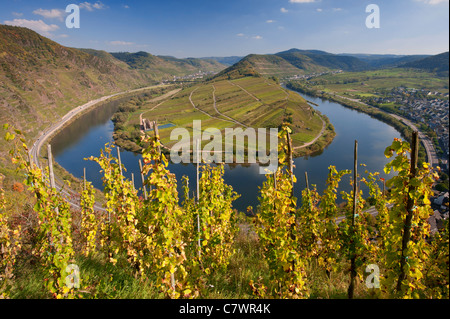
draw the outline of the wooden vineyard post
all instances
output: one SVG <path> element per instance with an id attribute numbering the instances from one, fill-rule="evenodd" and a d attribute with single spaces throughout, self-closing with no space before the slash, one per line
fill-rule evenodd
<path id="1" fill-rule="evenodd" d="M 291 197 L 295 196 L 294 195 L 294 182 L 293 163 L 293 153 L 292 140 L 289 132 L 287 132 L 287 139 L 288 149 L 289 167 L 289 171 L 291 178 Z"/>
<path id="2" fill-rule="evenodd" d="M 197 139 L 196 142 L 196 172 L 197 190 L 197 204 L 199 201 L 199 166 L 200 162 L 199 153 L 199 139 Z"/>
<path id="3" fill-rule="evenodd" d="M 274 174 L 273 172 L 274 182 L 274 189 L 276 192 L 277 186 L 277 170 L 275 170 Z"/>
<path id="4" fill-rule="evenodd" d="M 305 173 L 305 178 L 306 188 L 308 195 L 308 206 L 310 210 L 312 207 L 311 199 L 310 196 L 310 192 L 309 185 L 308 174 L 306 170 Z"/>
<path id="5" fill-rule="evenodd" d="M 406 250 L 411 237 L 411 227 L 414 209 L 414 201 L 409 194 L 415 192 L 416 187 L 409 184 L 408 198 L 406 207 L 407 213 L 404 223 L 402 242 L 401 258 L 400 263 L 400 273 L 398 278 L 397 287 L 397 292 L 401 292 L 402 283 L 406 278 L 405 266 L 407 261 Z M 418 153 L 419 143 L 418 132 L 414 131 L 412 134 L 411 162 L 410 165 L 410 181 L 416 177 L 416 173 L 418 161 Z"/>
<path id="6" fill-rule="evenodd" d="M 304 174 L 305 174 L 306 189 L 309 191 L 309 187 L 308 174 L 306 170 Z"/>
<path id="7" fill-rule="evenodd" d="M 49 143 L 48 146 L 48 161 L 49 173 L 50 185 L 52 188 L 56 188 L 55 180 L 54 176 L 53 165 L 52 153 L 51 149 L 51 145 Z"/>
<path id="8" fill-rule="evenodd" d="M 55 180 L 53 166 L 53 161 L 51 148 L 51 144 L 48 144 L 48 160 L 49 174 L 50 184 L 51 188 L 52 188 L 56 189 L 56 185 Z M 57 207 L 55 207 L 55 211 L 58 217 L 59 213 L 59 208 Z M 62 241 L 62 236 L 61 239 Z"/>
<path id="9" fill-rule="evenodd" d="M 27 153 L 28 157 L 28 160 L 30 164 L 30 168 L 33 169 L 33 165 L 31 153 L 30 149 Z"/>
<path id="10" fill-rule="evenodd" d="M 157 121 L 153 121 L 154 132 L 155 136 L 155 141 L 156 143 L 159 139 L 159 132 L 158 128 Z M 158 153 L 160 157 L 161 155 L 161 147 L 162 146 L 158 145 Z"/>
<path id="11" fill-rule="evenodd" d="M 86 191 L 86 169 L 84 166 L 83 171 L 83 190 Z"/>
<path id="12" fill-rule="evenodd" d="M 144 196 L 144 199 L 147 200 L 147 193 L 145 183 L 145 179 L 144 177 L 142 163 L 140 159 L 139 158 L 139 162 L 140 172 L 142 184 Z"/>
<path id="13" fill-rule="evenodd" d="M 355 139 L 354 152 L 354 165 L 353 188 L 353 208 L 350 235 L 351 236 L 355 230 L 355 219 L 357 211 L 357 202 L 356 204 L 357 198 L 358 187 L 357 180 L 357 157 L 358 143 Z M 355 244 L 352 240 L 350 250 L 351 254 L 350 283 L 348 290 L 348 298 L 353 300 L 354 293 L 356 273 L 356 263 Z"/>
<path id="14" fill-rule="evenodd" d="M 293 211 L 290 215 L 295 215 L 295 207 L 293 202 L 294 194 L 294 182 L 293 161 L 293 153 L 292 140 L 289 132 L 287 132 L 288 159 L 289 161 L 288 165 L 289 171 L 289 172 L 291 179 L 291 204 Z M 292 224 L 290 229 L 291 233 L 290 235 L 294 243 L 297 239 L 294 228 L 295 224 Z M 291 263 L 292 263 L 292 269 L 294 270 L 296 269 L 295 260 L 294 258 Z"/>
<path id="15" fill-rule="evenodd" d="M 120 172 L 120 178 L 121 184 L 123 187 L 123 173 L 121 160 L 120 149 L 121 148 L 117 147 L 118 161 Z M 124 193 L 123 194 L 123 198 L 125 201 L 125 197 L 126 197 Z M 123 204 L 122 205 L 123 207 Z"/>
<path id="16" fill-rule="evenodd" d="M 199 203 L 199 194 L 200 190 L 199 183 L 199 172 L 200 158 L 199 154 L 200 150 L 200 141 L 198 138 L 196 141 L 196 158 L 197 156 L 196 163 L 196 168 L 197 188 L 197 206 Z M 201 235 L 200 228 L 200 214 L 198 210 L 197 211 L 197 220 L 198 240 L 198 256 L 200 261 L 201 255 L 201 238 L 200 233 Z"/>
<path id="17" fill-rule="evenodd" d="M 120 171 L 121 179 L 122 181 L 123 176 L 122 167 L 121 160 L 120 151 L 120 147 L 117 147 L 118 162 Z M 122 183 L 123 185 L 123 180 Z"/>

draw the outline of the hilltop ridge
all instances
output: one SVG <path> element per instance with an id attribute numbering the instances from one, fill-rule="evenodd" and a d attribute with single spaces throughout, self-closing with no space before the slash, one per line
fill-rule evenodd
<path id="1" fill-rule="evenodd" d="M 148 72 L 158 78 L 170 79 L 171 76 L 179 76 L 197 72 L 201 70 L 205 72 L 217 72 L 225 68 L 226 66 L 212 59 L 204 59 L 192 58 L 180 59 L 170 56 L 158 56 L 142 51 L 134 53 L 126 52 L 113 52 L 109 54 L 115 58 L 127 64 L 132 69 L 139 70 L 142 72 Z"/>
<path id="2" fill-rule="evenodd" d="M 40 127 L 48 125 L 74 107 L 96 97 L 144 86 L 154 81 L 150 77 L 136 71 L 129 70 L 126 64 L 108 58 L 108 53 L 94 55 L 82 50 L 65 47 L 26 28 L 0 25 L 0 81 L 1 85 L 0 106 L 0 123 L 10 123 L 34 137 Z"/>
<path id="3" fill-rule="evenodd" d="M 449 75 L 449 51 L 443 53 L 431 56 L 418 60 L 405 63 L 398 67 L 413 68 L 423 70 L 430 72 L 436 72 L 439 76 L 448 77 Z"/>

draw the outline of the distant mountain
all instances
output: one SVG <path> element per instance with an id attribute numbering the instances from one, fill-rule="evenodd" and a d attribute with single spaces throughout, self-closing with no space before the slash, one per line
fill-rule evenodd
<path id="1" fill-rule="evenodd" d="M 223 70 L 213 77 L 215 78 L 213 79 L 220 80 L 226 79 L 230 80 L 244 77 L 249 76 L 255 76 L 260 77 L 261 75 L 256 69 L 251 57 L 255 55 L 250 55 L 240 60 L 240 61 L 235 64 Z"/>
<path id="2" fill-rule="evenodd" d="M 259 55 L 261 54 L 251 54 L 243 58 L 237 63 L 219 74 L 233 77 L 240 76 L 244 74 L 254 73 L 263 76 L 276 76 L 281 78 L 296 75 L 326 72 L 338 69 L 349 72 L 371 70 L 398 67 L 404 67 L 421 69 L 436 73 L 441 76 L 448 76 L 448 69 L 449 53 L 447 52 L 436 56 L 416 55 L 346 54 L 334 54 L 318 50 L 301 50 L 296 48 L 272 54 Z"/>
<path id="3" fill-rule="evenodd" d="M 401 64 L 418 60 L 428 57 L 430 55 L 404 55 L 382 54 L 349 54 L 345 53 L 338 55 L 351 56 L 357 58 L 366 63 L 373 69 L 386 68 L 390 68 L 395 67 Z"/>
<path id="4" fill-rule="evenodd" d="M 275 76 L 281 78 L 296 75 L 318 73 L 341 69 L 345 71 L 355 71 L 366 70 L 370 68 L 369 64 L 354 57 L 337 55 L 317 50 L 307 50 L 292 49 L 274 54 L 251 54 L 241 59 L 239 62 L 223 71 L 218 76 L 226 75 L 233 78 L 247 74 L 252 73 L 264 76 Z"/>
<path id="5" fill-rule="evenodd" d="M 224 65 L 229 66 L 230 66 L 240 61 L 243 57 L 244 56 L 231 56 L 227 57 L 204 57 L 199 59 L 210 60 L 214 60 Z"/>
<path id="6" fill-rule="evenodd" d="M 307 50 L 292 49 L 285 51 L 274 54 L 284 59 L 293 65 L 300 69 L 305 69 L 305 64 L 320 66 L 329 69 L 341 69 L 345 71 L 360 71 L 368 69 L 370 66 L 365 62 L 355 57 L 328 53 L 324 51 L 314 50 Z"/>
<path id="7" fill-rule="evenodd" d="M 399 67 L 408 68 L 412 68 L 424 70 L 430 72 L 434 72 L 441 76 L 449 76 L 449 52 L 445 52 L 443 53 L 431 56 L 415 61 L 406 63 L 399 65 Z"/>
<path id="8" fill-rule="evenodd" d="M 275 76 L 279 78 L 302 74 L 311 74 L 311 73 L 328 71 L 329 69 L 315 64 L 307 57 L 305 57 L 300 66 L 300 62 L 295 66 L 286 60 L 279 56 L 271 54 L 262 55 L 258 54 L 250 54 L 242 59 L 237 63 L 221 72 L 216 77 L 220 77 L 224 75 L 231 79 L 252 75 L 269 77 L 270 76 Z"/>
<path id="9" fill-rule="evenodd" d="M 136 53 L 122 52 L 109 53 L 115 58 L 128 64 L 131 68 L 141 70 L 146 70 L 152 73 L 154 76 L 167 78 L 171 76 L 178 76 L 196 73 L 200 70 L 206 72 L 210 71 L 217 72 L 224 69 L 226 66 L 214 60 L 192 58 L 180 59 L 170 56 L 156 56 L 146 52 L 141 51 Z"/>
<path id="10" fill-rule="evenodd" d="M 0 25 L 0 123 L 9 123 L 33 136 L 38 131 L 60 117 L 71 109 L 94 98 L 147 85 L 153 82 L 151 76 L 132 70 L 124 63 L 114 58 L 104 51 L 86 50 L 80 50 L 63 46 L 27 28 Z"/>

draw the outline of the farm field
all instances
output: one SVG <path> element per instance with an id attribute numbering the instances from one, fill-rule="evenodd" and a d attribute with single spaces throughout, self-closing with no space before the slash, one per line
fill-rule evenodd
<path id="1" fill-rule="evenodd" d="M 325 92 L 330 91 L 351 96 L 364 96 L 366 97 L 375 96 L 377 92 L 381 92 L 384 90 L 390 90 L 395 87 L 401 87 L 421 89 L 437 91 L 443 93 L 449 93 L 448 78 L 438 77 L 435 74 L 424 71 L 402 68 L 395 68 L 391 69 L 387 69 L 359 72 L 346 72 L 338 74 L 320 76 L 308 82 L 315 89 L 323 89 Z"/>

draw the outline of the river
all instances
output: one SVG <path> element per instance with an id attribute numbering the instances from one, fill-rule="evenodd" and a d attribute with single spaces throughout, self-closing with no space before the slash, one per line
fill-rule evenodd
<path id="1" fill-rule="evenodd" d="M 344 107 L 336 103 L 298 93 L 306 99 L 318 105 L 314 107 L 328 117 L 335 128 L 336 136 L 332 143 L 322 151 L 314 155 L 294 159 L 295 171 L 297 182 L 294 187 L 294 193 L 297 198 L 301 198 L 301 190 L 305 188 L 304 172 L 308 171 L 309 185 L 316 185 L 320 193 L 325 188 L 329 165 L 334 165 L 339 170 L 353 168 L 353 155 L 354 141 L 358 140 L 358 162 L 367 166 L 358 168 L 363 176 L 366 169 L 371 172 L 380 172 L 380 177 L 386 177 L 383 172 L 384 165 L 390 160 L 384 157 L 384 149 L 391 144 L 394 138 L 401 138 L 400 133 L 390 126 L 365 114 Z M 98 189 L 103 189 L 99 165 L 83 159 L 92 156 L 99 156 L 100 150 L 108 143 L 112 143 L 113 125 L 111 118 L 117 108 L 118 103 L 112 103 L 97 108 L 84 115 L 62 130 L 51 142 L 55 160 L 75 177 L 82 178 L 83 174 L 83 168 L 86 168 L 87 179 Z M 241 165 L 225 166 L 225 180 L 241 197 L 234 202 L 234 207 L 245 212 L 247 206 L 257 207 L 259 188 L 265 179 L 265 175 L 259 175 L 259 165 L 254 164 L 245 166 Z M 124 175 L 131 180 L 131 173 L 134 173 L 136 187 L 141 188 L 138 159 L 142 156 L 126 151 L 121 151 L 121 159 L 127 170 Z M 169 163 L 169 170 L 176 175 L 181 198 L 181 179 L 184 174 L 189 177 L 191 189 L 195 190 L 196 169 L 194 164 L 177 164 Z M 350 191 L 349 176 L 341 182 L 340 190 Z"/>

